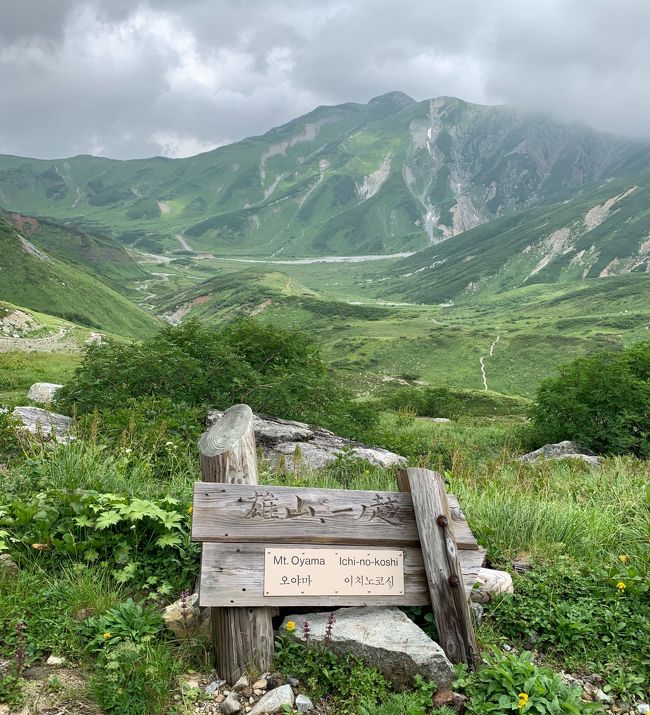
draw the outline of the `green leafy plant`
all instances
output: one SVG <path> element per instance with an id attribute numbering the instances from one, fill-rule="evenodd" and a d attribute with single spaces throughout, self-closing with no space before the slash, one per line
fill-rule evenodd
<path id="1" fill-rule="evenodd" d="M 150 640 L 162 630 L 163 624 L 160 614 L 153 607 L 140 603 L 136 603 L 130 597 L 126 601 L 98 616 L 92 617 L 84 621 L 82 628 L 84 633 L 89 640 L 88 646 L 89 650 L 102 652 L 114 648 L 124 641 L 136 643 L 146 640 Z"/>
<path id="2" fill-rule="evenodd" d="M 569 688 L 559 676 L 549 669 L 536 666 L 533 661 L 532 654 L 527 652 L 517 655 L 513 653 L 504 653 L 493 647 L 485 653 L 482 665 L 471 675 L 461 670 L 454 684 L 454 688 L 461 688 L 468 697 L 467 712 L 479 715 L 532 712 L 541 715 L 555 715 L 561 713 L 573 713 L 577 715 L 602 712 L 601 704 L 581 701 L 579 688 Z"/>

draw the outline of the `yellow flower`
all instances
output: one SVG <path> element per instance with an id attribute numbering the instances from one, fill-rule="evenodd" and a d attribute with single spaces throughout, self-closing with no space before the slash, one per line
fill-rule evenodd
<path id="1" fill-rule="evenodd" d="M 526 705 L 528 703 L 529 697 L 527 693 L 521 692 L 518 695 L 519 700 L 518 703 L 518 707 L 519 709 L 523 709 Z"/>
<path id="2" fill-rule="evenodd" d="M 628 555 L 624 554 L 620 555 L 619 554 L 618 558 L 622 563 L 626 563 L 629 562 L 630 558 Z"/>
<path id="3" fill-rule="evenodd" d="M 619 591 L 623 592 L 626 588 L 626 584 L 624 582 L 620 581 L 618 583 L 617 581 L 616 587 Z"/>
<path id="4" fill-rule="evenodd" d="M 187 510 L 187 513 L 191 515 L 193 512 L 193 506 L 190 505 Z"/>
<path id="5" fill-rule="evenodd" d="M 286 627 L 287 632 L 292 632 L 295 630 L 296 626 L 295 622 L 291 621 L 288 621 L 286 624 L 285 629 Z"/>
<path id="6" fill-rule="evenodd" d="M 112 634 L 110 632 L 107 632 L 103 633 L 103 639 L 106 640 L 110 638 L 111 638 Z"/>

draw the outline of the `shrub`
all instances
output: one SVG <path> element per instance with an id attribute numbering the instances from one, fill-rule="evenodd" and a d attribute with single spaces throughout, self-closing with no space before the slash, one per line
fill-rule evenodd
<path id="1" fill-rule="evenodd" d="M 643 458 L 650 456 L 650 342 L 637 344 L 619 353 L 606 351 L 580 358 L 560 368 L 558 376 L 543 381 L 538 390 L 536 403 L 531 412 L 533 422 L 530 437 L 537 443 L 569 439 L 599 453 L 610 454 L 630 453 Z"/>
<path id="2" fill-rule="evenodd" d="M 226 408 L 238 402 L 245 402 L 259 412 L 291 419 L 301 419 L 352 432 L 368 425 L 374 417 L 371 408 L 355 404 L 323 362 L 318 345 L 304 333 L 258 322 L 245 318 L 218 328 L 208 327 L 193 319 L 181 326 L 164 328 L 153 338 L 134 344 L 112 343 L 89 346 L 73 380 L 57 394 L 57 403 L 61 408 L 70 410 L 75 404 L 80 414 L 89 414 L 95 409 L 119 411 L 134 400 L 167 400 L 172 409 L 176 405 Z"/>

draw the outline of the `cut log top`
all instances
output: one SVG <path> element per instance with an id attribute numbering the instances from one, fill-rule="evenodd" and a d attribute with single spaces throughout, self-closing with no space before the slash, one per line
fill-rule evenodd
<path id="1" fill-rule="evenodd" d="M 238 445 L 247 432 L 252 429 L 253 415 L 251 408 L 243 403 L 229 408 L 207 431 L 203 433 L 199 441 L 199 448 L 201 455 L 208 457 L 214 457 L 227 451 Z"/>

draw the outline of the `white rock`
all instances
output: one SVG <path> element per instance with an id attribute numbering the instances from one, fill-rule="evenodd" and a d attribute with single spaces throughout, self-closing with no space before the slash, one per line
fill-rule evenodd
<path id="1" fill-rule="evenodd" d="M 291 686 L 287 684 L 272 690 L 262 697 L 254 707 L 250 711 L 250 715 L 265 715 L 282 712 L 285 707 L 293 708 L 295 701 L 295 697 Z"/>
<path id="2" fill-rule="evenodd" d="M 246 675 L 242 675 L 236 683 L 234 684 L 233 689 L 234 691 L 238 692 L 248 687 L 249 687 L 249 680 Z"/>
<path id="3" fill-rule="evenodd" d="M 641 715 L 648 715 L 650 712 L 650 704 L 643 702 L 636 704 L 636 709 L 638 714 Z"/>
<path id="4" fill-rule="evenodd" d="M 412 687 L 415 675 L 419 674 L 426 680 L 435 681 L 440 687 L 450 684 L 453 678 L 453 670 L 441 647 L 433 641 L 398 608 L 364 607 L 341 608 L 335 612 L 336 619 L 329 648 L 341 655 L 351 654 L 358 657 L 369 665 L 377 668 L 398 688 L 407 689 Z M 323 644 L 328 613 L 311 613 L 287 616 L 282 627 L 290 620 L 298 624 L 308 621 L 311 628 L 308 644 Z M 293 633 L 294 639 L 305 642 L 301 629 L 297 628 Z"/>
<path id="5" fill-rule="evenodd" d="M 31 435 L 42 437 L 45 441 L 54 441 L 64 443 L 71 441 L 73 438 L 70 432 L 72 425 L 72 419 L 67 416 L 45 410 L 45 409 L 33 407 L 17 407 L 12 411 L 12 416 L 23 425 L 16 428 Z"/>
<path id="6" fill-rule="evenodd" d="M 295 700 L 295 706 L 298 711 L 302 713 L 307 713 L 313 710 L 313 704 L 311 700 L 306 695 L 299 694 Z"/>
<path id="7" fill-rule="evenodd" d="M 66 657 L 61 657 L 50 655 L 46 661 L 46 665 L 56 667 L 63 666 L 66 662 Z"/>
<path id="8" fill-rule="evenodd" d="M 471 592 L 471 600 L 478 603 L 486 603 L 493 599 L 495 595 L 507 593 L 510 594 L 514 593 L 513 581 L 511 575 L 504 571 L 483 568 L 479 568 L 477 575 L 477 587 L 473 588 Z"/>
<path id="9" fill-rule="evenodd" d="M 42 404 L 47 404 L 52 402 L 55 396 L 57 391 L 63 387 L 63 385 L 51 383 L 42 382 L 33 384 L 30 388 L 27 396 L 30 401 Z"/>
<path id="10" fill-rule="evenodd" d="M 583 449 L 571 441 L 566 440 L 558 443 L 545 445 L 537 450 L 526 454 L 519 458 L 519 461 L 533 463 L 542 458 L 547 459 L 559 460 L 568 459 L 576 459 L 584 461 L 594 466 L 598 466 L 602 461 L 602 459 L 589 450 Z"/>

